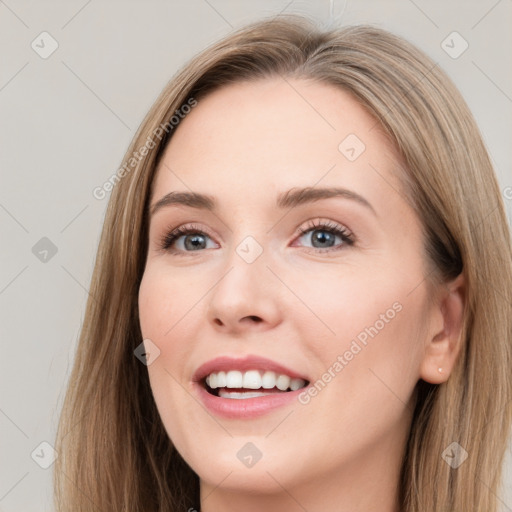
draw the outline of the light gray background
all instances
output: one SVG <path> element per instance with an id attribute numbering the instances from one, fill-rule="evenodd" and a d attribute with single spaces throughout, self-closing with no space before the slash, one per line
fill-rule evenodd
<path id="1" fill-rule="evenodd" d="M 176 2 L 159 0 L 143 1 L 74 0 L 37 2 L 17 0 L 0 0 L 0 168 L 2 175 L 0 198 L 2 261 L 0 269 L 0 299 L 2 347 L 0 413 L 1 444 L 0 511 L 9 512 L 52 510 L 52 467 L 43 470 L 31 457 L 41 462 L 50 461 L 51 448 L 38 446 L 44 441 L 53 444 L 57 422 L 83 316 L 99 236 L 108 199 L 96 200 L 91 191 L 105 182 L 120 166 L 124 153 L 141 120 L 161 89 L 182 64 L 209 44 L 249 21 L 283 11 L 309 14 L 327 24 L 372 23 L 403 35 L 428 53 L 454 79 L 474 113 L 495 164 L 510 220 L 512 211 L 511 135 L 512 131 L 511 0 L 435 1 L 420 0 L 278 1 L 195 0 Z M 455 30 L 470 44 L 467 50 L 455 60 L 443 50 L 442 41 Z M 31 48 L 32 40 L 41 47 L 39 33 L 47 30 L 60 46 L 45 60 Z M 33 254 L 32 247 L 43 237 L 48 237 L 59 251 L 44 263 Z M 512 457 L 507 454 L 506 486 L 500 494 L 504 511 L 512 510 Z"/>

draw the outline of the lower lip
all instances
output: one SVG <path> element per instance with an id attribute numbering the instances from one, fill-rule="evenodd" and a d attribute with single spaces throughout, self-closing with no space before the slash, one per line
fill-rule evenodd
<path id="1" fill-rule="evenodd" d="M 213 413 L 226 418 L 239 419 L 247 419 L 260 416 L 278 408 L 285 406 L 298 399 L 298 395 L 307 388 L 302 388 L 298 390 L 279 393 L 274 393 L 269 395 L 244 399 L 236 399 L 224 398 L 212 395 L 198 382 L 194 384 L 197 388 L 200 399 L 207 409 Z"/>

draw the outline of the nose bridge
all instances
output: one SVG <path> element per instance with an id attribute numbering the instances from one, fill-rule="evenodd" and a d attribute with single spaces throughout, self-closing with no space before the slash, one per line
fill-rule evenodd
<path id="1" fill-rule="evenodd" d="M 276 321 L 279 308 L 276 302 L 276 294 L 272 292 L 273 286 L 271 281 L 276 281 L 274 277 L 267 267 L 270 255 L 268 250 L 253 235 L 247 235 L 237 244 L 232 246 L 226 259 L 224 273 L 213 289 L 209 299 L 209 318 L 218 325 L 222 324 L 234 327 L 243 319 L 248 317 L 272 323 Z"/>
<path id="2" fill-rule="evenodd" d="M 268 269 L 266 268 L 268 252 L 264 248 L 253 236 L 249 235 L 244 238 L 230 249 L 225 264 L 226 272 L 216 288 L 225 290 L 229 294 L 228 298 L 234 302 L 237 298 L 246 300 L 251 296 L 253 297 L 258 295 L 258 290 L 267 278 Z M 237 295 L 231 296 L 232 292 Z"/>
<path id="3" fill-rule="evenodd" d="M 263 222 L 258 222 L 251 224 L 247 222 L 241 222 L 245 215 L 241 212 L 237 212 L 233 217 L 233 229 L 230 236 L 231 240 L 226 258 L 226 267 L 230 268 L 234 267 L 231 273 L 236 272 L 245 275 L 245 279 L 250 279 L 254 272 L 259 272 L 261 276 L 264 272 L 268 272 L 266 265 L 269 261 L 271 255 L 269 249 L 269 245 L 270 237 L 267 232 L 269 227 Z"/>

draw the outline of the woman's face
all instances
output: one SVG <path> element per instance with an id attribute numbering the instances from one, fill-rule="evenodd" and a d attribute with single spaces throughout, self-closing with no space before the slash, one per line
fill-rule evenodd
<path id="1" fill-rule="evenodd" d="M 432 336 L 420 222 L 404 198 L 398 175 L 399 158 L 374 121 L 349 94 L 329 85 L 301 80 L 268 79 L 225 86 L 201 100 L 181 123 L 167 147 L 153 183 L 152 206 L 159 204 L 150 218 L 149 250 L 139 295 L 141 329 L 148 351 L 159 349 L 148 370 L 155 401 L 171 441 L 200 478 L 203 490 L 253 491 L 267 493 L 287 492 L 299 499 L 310 488 L 320 489 L 334 481 L 340 486 L 373 478 L 371 485 L 396 480 L 412 415 L 412 407 L 426 340 Z M 163 248 L 165 236 L 180 227 L 191 231 L 179 234 Z M 194 197 L 187 194 L 209 195 L 211 202 Z M 158 202 L 171 192 L 181 194 L 166 201 Z M 215 390 L 212 395 L 205 382 L 205 376 Z"/>

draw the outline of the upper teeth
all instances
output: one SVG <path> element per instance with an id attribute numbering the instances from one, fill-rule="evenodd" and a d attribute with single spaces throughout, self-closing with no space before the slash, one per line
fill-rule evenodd
<path id="1" fill-rule="evenodd" d="M 206 377 L 206 382 L 209 387 L 213 389 L 225 387 L 230 388 L 236 388 L 259 389 L 259 388 L 270 389 L 277 387 L 280 391 L 285 391 L 289 388 L 293 391 L 300 389 L 306 384 L 305 380 L 298 378 L 292 378 L 283 374 L 277 374 L 272 371 L 266 371 L 263 373 L 257 370 L 251 370 L 244 372 L 233 370 L 234 371 L 212 373 Z"/>

